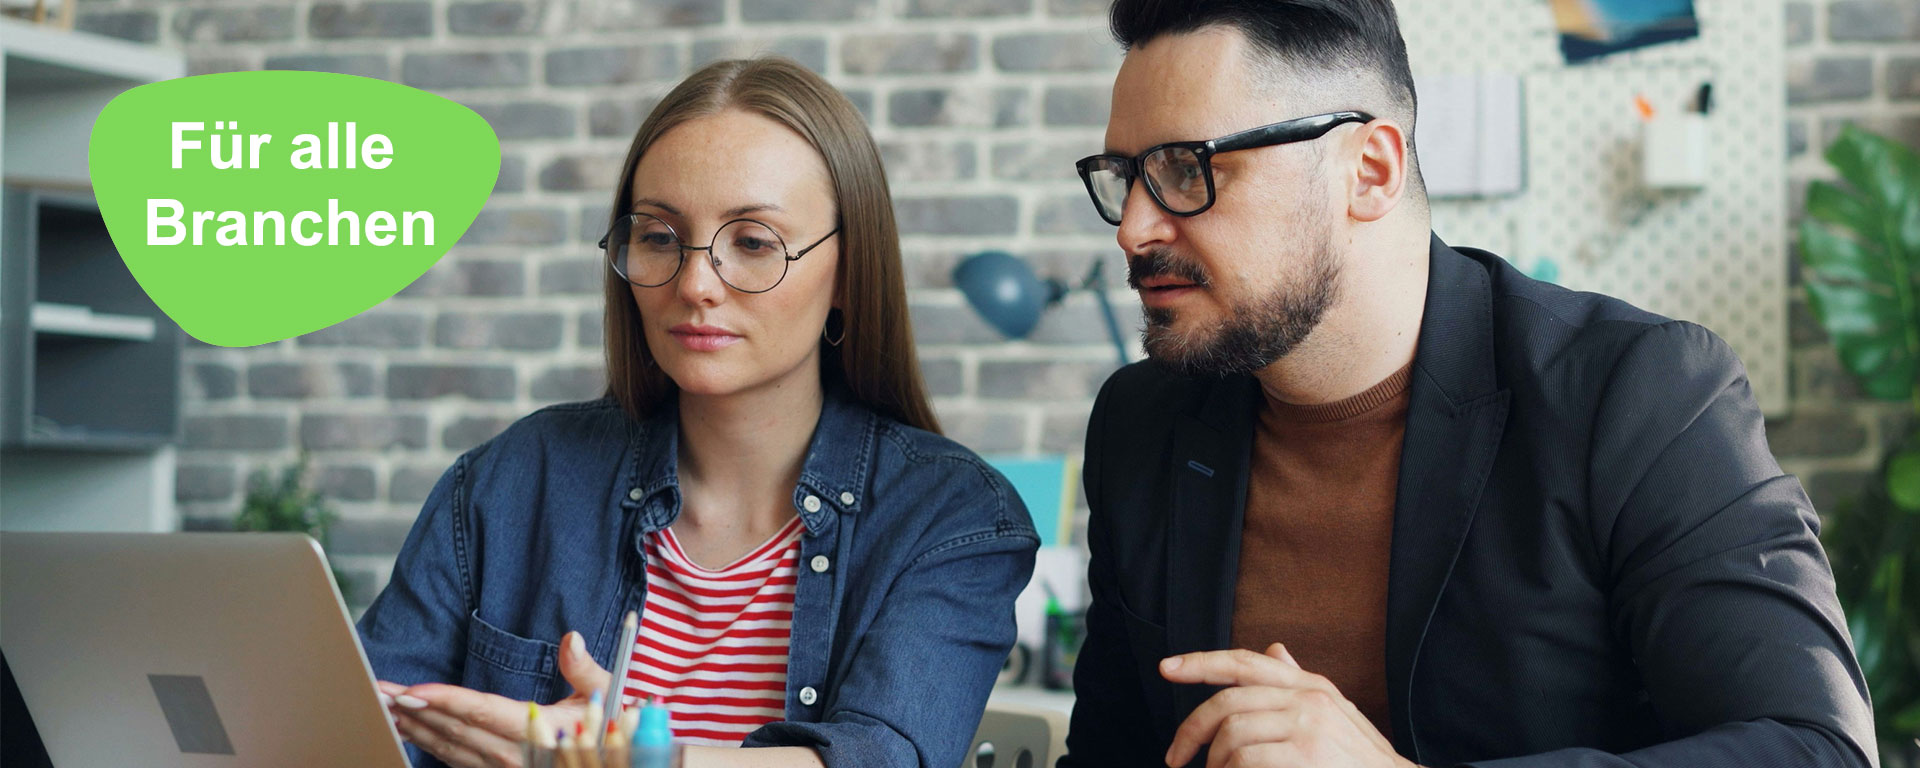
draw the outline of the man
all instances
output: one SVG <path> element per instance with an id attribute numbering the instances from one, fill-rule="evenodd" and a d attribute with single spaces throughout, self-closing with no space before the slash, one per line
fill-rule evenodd
<path id="1" fill-rule="evenodd" d="M 1105 153 L 1078 164 L 1097 207 L 1115 225 L 1145 310 L 1148 362 L 1122 369 L 1104 385 L 1088 427 L 1086 465 L 1092 603 L 1074 680 L 1078 697 L 1062 768 L 1155 764 L 1225 766 L 1874 766 L 1870 708 L 1805 492 L 1772 460 L 1741 363 L 1713 333 L 1605 298 L 1531 281 L 1489 252 L 1451 248 L 1434 237 L 1412 143 L 1416 99 L 1391 0 L 1118 0 L 1112 29 L 1128 52 L 1115 82 Z"/>

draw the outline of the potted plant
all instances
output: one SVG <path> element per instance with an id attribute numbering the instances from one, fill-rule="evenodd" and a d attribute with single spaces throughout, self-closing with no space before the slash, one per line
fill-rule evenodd
<path id="1" fill-rule="evenodd" d="M 272 482 L 267 469 L 257 469 L 249 478 L 247 492 L 234 524 L 235 531 L 286 532 L 307 533 L 325 548 L 329 545 L 329 530 L 338 515 L 325 503 L 325 496 L 305 485 L 307 459 L 304 452 L 296 463 L 282 469 L 277 482 Z M 344 595 L 349 583 L 337 568 L 331 568 L 334 580 Z"/>
<path id="2" fill-rule="evenodd" d="M 1908 433 L 1887 450 L 1865 492 L 1829 512 L 1822 539 L 1834 566 L 1837 590 L 1874 704 L 1876 725 L 1884 760 L 1920 767 L 1920 537 L 1920 157 L 1910 148 L 1848 125 L 1824 155 L 1845 183 L 1813 182 L 1808 189 L 1806 217 L 1800 225 L 1800 252 L 1811 309 L 1832 339 L 1840 359 L 1871 398 L 1906 403 L 1913 415 Z"/>

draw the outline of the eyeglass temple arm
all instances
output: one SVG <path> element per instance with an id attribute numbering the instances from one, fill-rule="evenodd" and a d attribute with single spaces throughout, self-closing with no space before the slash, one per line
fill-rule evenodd
<path id="1" fill-rule="evenodd" d="M 1375 118 L 1368 113 L 1356 111 L 1343 111 L 1282 122 L 1251 129 L 1216 139 L 1207 143 L 1215 153 L 1268 146 L 1317 138 L 1333 128 L 1349 122 L 1370 122 Z"/>

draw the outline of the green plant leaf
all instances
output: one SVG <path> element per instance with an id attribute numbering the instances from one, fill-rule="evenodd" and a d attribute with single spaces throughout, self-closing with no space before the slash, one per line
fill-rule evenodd
<path id="1" fill-rule="evenodd" d="M 1809 219 L 1825 222 L 1851 231 L 1860 236 L 1872 237 L 1878 232 L 1880 218 L 1878 212 L 1857 196 L 1834 184 L 1824 181 L 1814 181 L 1809 184 L 1806 205 L 1806 214 Z"/>
<path id="2" fill-rule="evenodd" d="M 1888 213 L 1903 210 L 1909 196 L 1916 194 L 1912 180 L 1920 175 L 1913 172 L 1920 164 L 1906 147 L 1848 124 L 1826 152 L 1826 158 L 1846 180 L 1867 195 L 1875 206 Z"/>
<path id="3" fill-rule="evenodd" d="M 1911 448 L 1891 458 L 1887 467 L 1886 486 L 1888 494 L 1898 508 L 1907 512 L 1920 514 L 1920 448 Z"/>
<path id="4" fill-rule="evenodd" d="M 1808 281 L 1807 286 L 1811 306 L 1829 333 L 1837 335 L 1846 334 L 1878 334 L 1902 329 L 1900 308 L 1893 298 L 1874 290 L 1854 286 Z"/>
<path id="5" fill-rule="evenodd" d="M 1803 263 L 1819 277 L 1829 281 L 1848 281 L 1881 284 L 1892 280 L 1891 260 L 1879 247 L 1837 234 L 1810 218 L 1802 221 L 1800 232 Z"/>
<path id="6" fill-rule="evenodd" d="M 1908 396 L 1916 376 L 1916 361 L 1900 338 L 1893 334 L 1874 335 L 1841 335 L 1835 337 L 1834 342 L 1841 361 L 1856 375 L 1869 395 L 1880 399 L 1897 400 Z"/>

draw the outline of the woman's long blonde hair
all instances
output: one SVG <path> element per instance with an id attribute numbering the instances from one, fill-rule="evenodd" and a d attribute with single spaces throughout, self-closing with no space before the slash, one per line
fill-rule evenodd
<path id="1" fill-rule="evenodd" d="M 760 115 L 797 132 L 821 154 L 831 178 L 840 226 L 840 256 L 835 288 L 841 298 L 844 338 L 838 346 L 822 342 L 822 376 L 837 374 L 857 398 L 876 411 L 908 425 L 938 433 L 939 427 L 926 395 L 914 347 L 894 211 L 880 155 L 858 110 L 827 81 L 788 58 L 765 57 L 715 62 L 697 71 L 667 94 L 638 129 L 621 170 L 608 227 L 632 209 L 633 174 L 643 154 L 660 137 L 676 126 L 732 108 Z M 605 342 L 609 396 L 616 398 L 631 417 L 644 418 L 672 399 L 676 386 L 651 358 L 628 283 L 609 268 L 605 270 Z"/>

